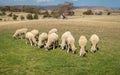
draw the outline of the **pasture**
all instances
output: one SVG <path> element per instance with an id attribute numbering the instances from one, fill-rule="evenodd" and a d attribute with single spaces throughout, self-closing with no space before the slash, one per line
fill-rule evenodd
<path id="1" fill-rule="evenodd" d="M 75 16 L 65 20 L 59 19 L 41 19 L 37 20 L 17 21 L 12 21 L 0 22 L 0 75 L 119 75 L 120 73 L 120 23 L 120 15 L 111 16 L 107 16 L 104 15 L 100 16 L 93 16 L 77 17 Z M 64 49 L 63 51 L 59 48 L 58 48 L 54 50 L 47 51 L 46 52 L 44 48 L 38 48 L 25 43 L 25 39 L 21 40 L 22 39 L 16 39 L 18 40 L 13 39 L 12 36 L 14 34 L 15 30 L 19 28 L 21 28 L 25 27 L 29 29 L 29 31 L 33 29 L 38 29 L 40 33 L 44 32 L 48 32 L 49 30 L 53 28 L 57 28 L 59 33 L 59 41 L 60 39 L 62 34 L 66 31 L 71 31 L 71 32 L 75 38 L 75 45 L 77 48 L 77 52 L 76 54 L 72 54 L 72 52 L 68 53 Z M 78 44 L 78 40 L 81 34 L 86 36 L 88 40 L 87 47 L 88 52 L 86 56 L 87 57 L 80 57 L 79 52 L 80 49 Z M 90 50 L 90 44 L 89 40 L 90 36 L 95 33 L 100 37 L 100 41 L 98 45 L 99 49 L 100 50 L 95 53 L 91 53 Z"/>

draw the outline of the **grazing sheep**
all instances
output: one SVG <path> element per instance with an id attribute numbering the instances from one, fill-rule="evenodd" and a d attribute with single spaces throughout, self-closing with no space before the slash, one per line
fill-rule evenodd
<path id="1" fill-rule="evenodd" d="M 42 47 L 43 46 L 42 42 L 45 42 L 46 44 L 48 37 L 47 33 L 44 32 L 40 34 L 38 40 L 38 47 Z"/>
<path id="2" fill-rule="evenodd" d="M 61 46 L 62 50 L 66 48 L 67 48 L 67 41 L 68 35 L 71 35 L 71 32 L 70 31 L 66 31 L 65 34 L 64 32 L 61 38 L 62 41 Z"/>
<path id="3" fill-rule="evenodd" d="M 34 36 L 36 39 L 39 34 L 39 30 L 34 29 L 30 32 L 34 35 Z"/>
<path id="4" fill-rule="evenodd" d="M 71 49 L 74 54 L 76 52 L 76 48 L 74 44 L 75 42 L 75 40 L 73 36 L 72 35 L 71 33 L 69 36 L 68 34 L 67 41 L 67 45 L 68 47 L 67 54 L 70 50 Z"/>
<path id="5" fill-rule="evenodd" d="M 27 45 L 28 41 L 31 45 L 32 47 L 33 43 L 36 47 L 37 43 L 37 42 L 34 36 L 31 32 L 27 32 L 25 36 L 27 41 L 26 42 Z"/>
<path id="6" fill-rule="evenodd" d="M 99 37 L 95 34 L 93 34 L 90 38 L 91 46 L 92 44 L 91 48 L 91 52 L 95 52 L 97 49 L 97 45 L 99 41 Z"/>
<path id="7" fill-rule="evenodd" d="M 18 38 L 16 37 L 21 36 L 21 40 L 23 38 L 22 35 L 25 35 L 28 30 L 27 28 L 23 28 L 21 29 L 17 29 L 13 36 L 13 38 Z"/>
<path id="8" fill-rule="evenodd" d="M 48 33 L 49 34 L 54 33 L 58 34 L 58 30 L 55 28 L 51 29 Z"/>
<path id="9" fill-rule="evenodd" d="M 85 56 L 86 54 L 86 48 L 87 40 L 85 36 L 80 36 L 79 41 L 79 45 L 81 49 L 80 50 L 80 56 Z"/>
<path id="10" fill-rule="evenodd" d="M 53 48 L 53 51 L 57 45 L 58 47 L 58 35 L 56 33 L 52 33 L 48 35 L 48 40 L 46 44 L 45 49 L 47 50 L 51 48 Z"/>

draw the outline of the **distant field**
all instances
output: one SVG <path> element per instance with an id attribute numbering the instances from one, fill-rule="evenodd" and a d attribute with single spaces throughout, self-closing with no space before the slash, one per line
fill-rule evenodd
<path id="1" fill-rule="evenodd" d="M 120 15 L 112 16 L 108 16 L 102 15 L 104 16 L 86 16 L 82 17 L 78 16 L 68 17 L 69 18 L 65 20 L 59 19 L 41 19 L 37 20 L 17 21 L 9 21 L 3 22 L 5 21 L 0 22 L 0 75 L 119 75 L 120 73 L 120 23 Z M 65 49 L 63 52 L 60 48 L 54 49 L 56 50 L 51 50 L 47 52 L 43 49 L 45 48 L 40 49 L 36 47 L 28 45 L 25 44 L 25 39 L 23 40 L 20 39 L 16 40 L 13 39 L 12 36 L 14 34 L 15 30 L 19 28 L 22 28 L 25 27 L 29 29 L 29 31 L 33 29 L 38 29 L 40 33 L 44 32 L 48 32 L 51 28 L 57 28 L 59 31 L 59 40 L 63 32 L 70 30 L 73 35 L 74 36 L 76 41 L 75 44 L 77 48 L 77 54 L 67 53 Z M 78 40 L 80 36 L 80 35 L 84 35 L 87 37 L 88 41 L 87 48 L 88 52 L 86 56 L 87 57 L 80 57 L 79 55 L 79 51 L 80 49 L 78 45 Z M 90 36 L 95 33 L 100 37 L 100 41 L 98 46 L 100 50 L 95 53 L 94 54 L 89 51 L 90 49 L 90 44 L 89 40 Z"/>

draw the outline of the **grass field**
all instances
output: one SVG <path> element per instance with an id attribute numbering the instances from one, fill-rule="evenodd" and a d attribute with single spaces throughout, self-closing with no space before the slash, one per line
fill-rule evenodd
<path id="1" fill-rule="evenodd" d="M 120 23 L 120 15 L 114 16 L 108 16 L 102 15 L 104 16 L 93 16 L 77 17 L 73 17 L 69 19 L 65 20 L 59 19 L 43 19 L 28 21 L 14 21 L 0 22 L 0 75 L 119 75 L 120 73 Z M 63 52 L 60 48 L 54 49 L 56 50 L 51 50 L 47 52 L 42 48 L 43 49 L 40 49 L 36 47 L 28 45 L 25 44 L 25 39 L 23 40 L 20 39 L 16 40 L 13 39 L 12 36 L 16 29 L 26 27 L 30 29 L 28 30 L 35 29 L 39 29 L 40 33 L 44 32 L 48 32 L 51 28 L 57 28 L 59 31 L 59 38 L 61 37 L 62 33 L 63 33 L 68 30 L 74 35 L 76 41 L 75 44 L 77 48 L 77 54 L 72 54 L 72 52 L 68 53 L 67 54 L 65 49 Z M 81 35 L 85 35 L 89 41 L 90 36 L 94 33 L 95 33 L 100 37 L 100 41 L 98 46 L 100 50 L 95 53 L 94 54 L 89 51 L 90 49 L 90 42 L 88 41 L 87 48 L 88 52 L 86 57 L 80 57 L 79 55 L 79 51 L 78 40 L 80 36 Z"/>

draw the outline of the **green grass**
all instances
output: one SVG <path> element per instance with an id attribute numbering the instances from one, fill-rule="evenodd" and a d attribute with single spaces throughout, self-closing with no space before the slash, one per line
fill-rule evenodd
<path id="1" fill-rule="evenodd" d="M 120 70 L 120 35 L 120 20 L 116 18 L 120 16 L 113 17 L 109 17 L 109 21 L 108 19 L 107 21 L 108 17 L 102 18 L 105 16 L 99 16 L 97 17 L 93 17 L 91 20 L 91 17 L 88 17 L 80 19 L 79 18 L 75 19 L 62 20 L 50 19 L 39 20 L 31 21 L 19 22 L 12 23 L 14 22 L 7 23 L 1 22 L 0 25 L 0 75 L 119 75 L 120 73 L 119 68 Z M 48 32 L 51 28 L 57 28 L 59 31 L 59 38 L 61 37 L 62 33 L 68 30 L 71 31 L 74 36 L 76 40 L 75 44 L 77 48 L 77 54 L 67 53 L 65 49 L 63 52 L 60 48 L 54 49 L 56 50 L 45 51 L 44 48 L 40 49 L 36 47 L 28 45 L 25 44 L 25 39 L 21 40 L 22 39 L 14 40 L 12 36 L 16 29 L 26 27 L 30 29 L 28 30 L 35 29 L 39 29 L 40 33 L 46 31 L 44 32 Z M 85 35 L 89 41 L 90 36 L 94 33 L 95 33 L 100 36 L 99 48 L 100 50 L 95 53 L 90 53 L 90 42 L 88 41 L 87 48 L 88 52 L 86 57 L 80 57 L 79 55 L 79 51 L 78 40 L 80 36 L 81 35 Z M 114 21 L 110 21 L 113 20 L 114 18 Z M 103 18 L 102 20 L 100 19 Z"/>

